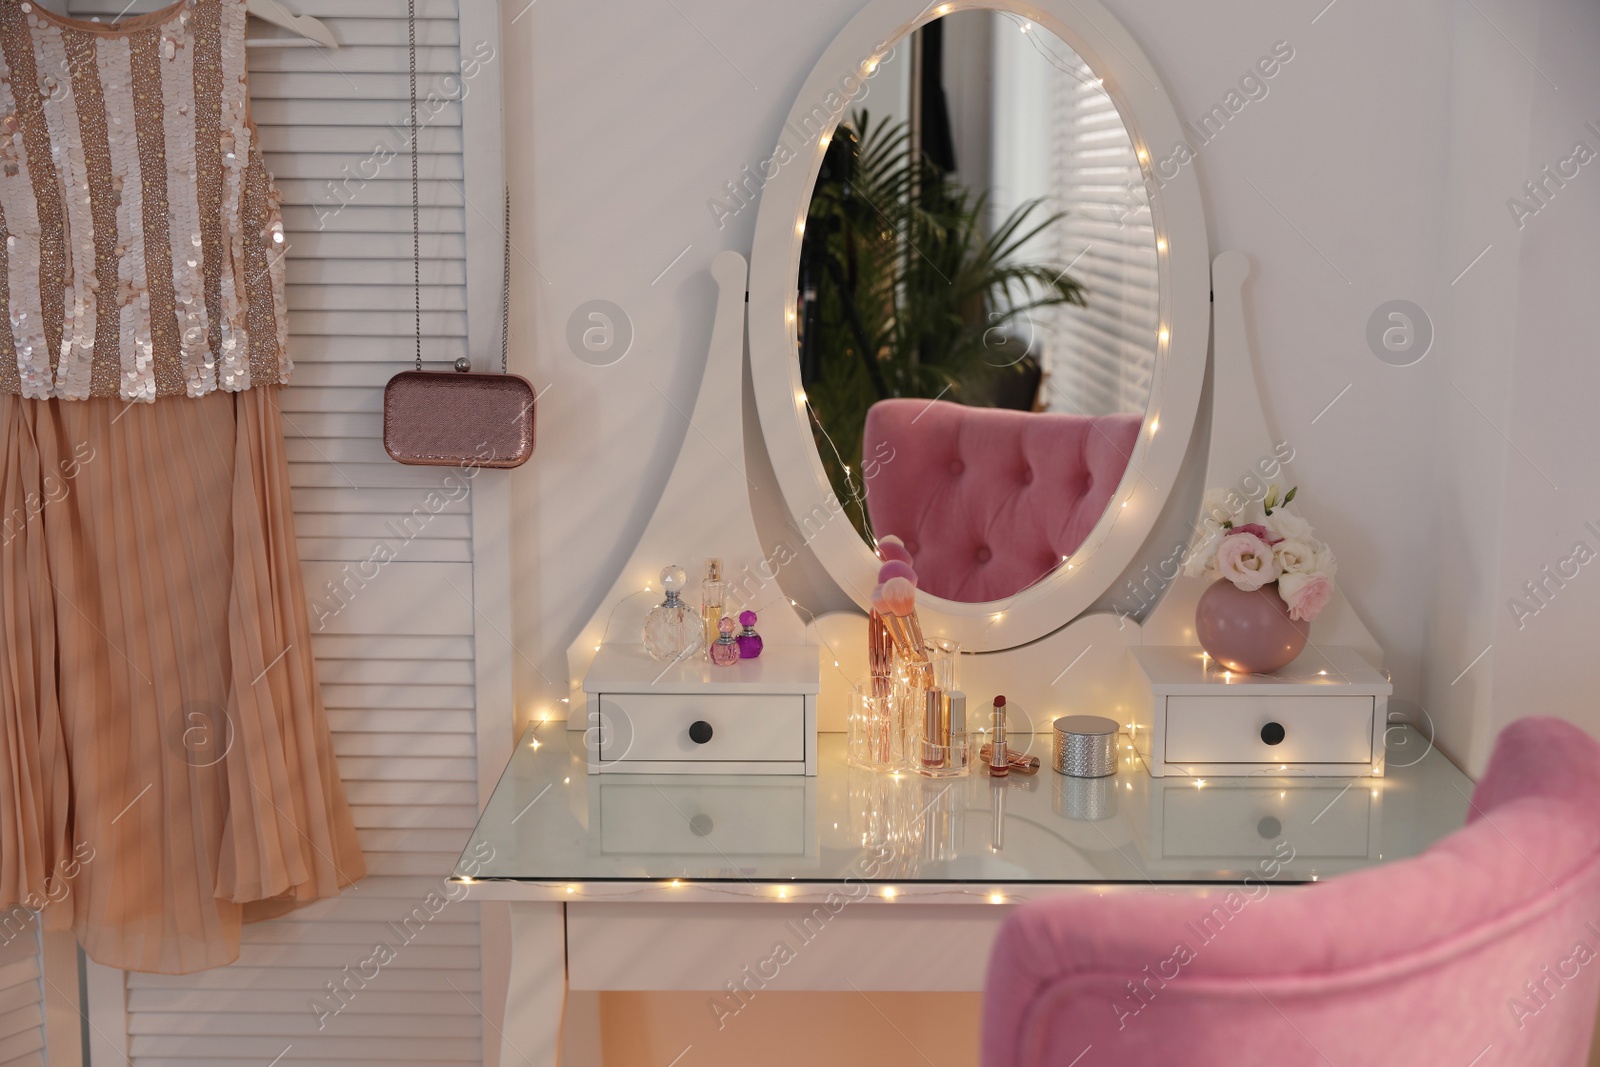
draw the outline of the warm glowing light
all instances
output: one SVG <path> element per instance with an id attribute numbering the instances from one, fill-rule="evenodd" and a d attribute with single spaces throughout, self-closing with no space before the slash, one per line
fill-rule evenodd
<path id="1" fill-rule="evenodd" d="M 541 747 L 540 742 L 535 738 L 531 743 L 531 747 L 537 749 Z"/>
<path id="2" fill-rule="evenodd" d="M 569 702 L 569 698 L 560 698 L 560 702 L 564 703 L 568 703 Z"/>
<path id="3" fill-rule="evenodd" d="M 839 663 L 836 659 L 833 663 L 834 668 L 835 667 L 839 667 Z"/>
<path id="4" fill-rule="evenodd" d="M 953 8 L 952 4 L 947 3 L 941 5 L 936 9 L 935 14 L 941 16 L 949 13 Z"/>
<path id="5" fill-rule="evenodd" d="M 897 889 L 891 885 L 882 889 L 882 895 L 884 898 L 892 900 L 897 896 Z"/>
<path id="6" fill-rule="evenodd" d="M 1376 787 L 1371 790 L 1371 796 L 1375 798 L 1379 796 L 1379 791 Z"/>
<path id="7" fill-rule="evenodd" d="M 819 147 L 826 149 L 831 141 L 832 134 L 830 132 L 822 136 L 819 141 Z"/>
<path id="8" fill-rule="evenodd" d="M 1326 676 L 1327 672 L 1326 670 L 1321 670 L 1317 673 L 1322 676 Z"/>
<path id="9" fill-rule="evenodd" d="M 1150 433 L 1152 437 L 1158 432 L 1160 424 L 1159 417 L 1152 419 L 1150 429 Z"/>
<path id="10" fill-rule="evenodd" d="M 865 72 L 869 75 L 873 74 L 878 66 L 879 60 L 875 57 L 868 61 L 865 67 Z"/>
<path id="11" fill-rule="evenodd" d="M 462 884 L 475 884 L 475 879 L 466 876 L 462 876 L 456 880 Z"/>
<path id="12" fill-rule="evenodd" d="M 1158 332 L 1158 338 L 1159 342 L 1164 344 L 1169 341 L 1170 334 L 1168 328 L 1162 327 Z"/>
<path id="13" fill-rule="evenodd" d="M 1158 238 L 1157 245 L 1158 252 L 1165 251 L 1167 247 L 1167 241 L 1163 238 Z"/>
<path id="14" fill-rule="evenodd" d="M 566 888 L 566 892 L 569 894 L 575 894 L 578 888 L 574 885 L 568 885 Z"/>
<path id="15" fill-rule="evenodd" d="M 1137 155 L 1140 162 L 1148 162 L 1149 157 L 1147 151 L 1142 147 L 1137 150 Z"/>
<path id="16" fill-rule="evenodd" d="M 682 884 L 679 879 L 673 879 L 670 883 L 671 888 L 681 888 Z"/>
<path id="17" fill-rule="evenodd" d="M 1120 506 L 1124 509 L 1128 506 L 1129 502 L 1124 500 Z"/>
<path id="18" fill-rule="evenodd" d="M 601 650 L 601 645 L 597 644 L 594 646 L 594 650 L 597 652 Z"/>
<path id="19" fill-rule="evenodd" d="M 1205 780 L 1201 779 L 1197 779 L 1195 782 L 1196 788 L 1203 788 L 1206 784 Z"/>
<path id="20" fill-rule="evenodd" d="M 1286 798 L 1286 792 L 1284 791 L 1280 791 L 1280 798 Z"/>
<path id="21" fill-rule="evenodd" d="M 566 777 L 565 779 L 564 777 L 564 784 L 570 784 L 570 777 Z"/>
<path id="22" fill-rule="evenodd" d="M 1021 26 L 1021 32 L 1025 34 L 1031 31 L 1032 27 L 1032 24 L 1028 22 L 1023 22 Z"/>
<path id="23" fill-rule="evenodd" d="M 778 897 L 782 899 L 787 897 L 787 889 L 783 887 L 778 887 L 776 892 Z"/>
<path id="24" fill-rule="evenodd" d="M 805 219 L 802 219 L 797 222 L 795 229 L 796 235 L 803 235 L 806 223 Z"/>
<path id="25" fill-rule="evenodd" d="M 1000 892 L 996 891 L 990 893 L 988 899 L 991 904 L 1000 904 L 1004 903 L 1004 897 Z"/>

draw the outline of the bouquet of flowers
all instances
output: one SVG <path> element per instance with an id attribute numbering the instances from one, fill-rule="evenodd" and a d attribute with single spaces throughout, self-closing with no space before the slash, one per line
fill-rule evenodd
<path id="1" fill-rule="evenodd" d="M 1296 496 L 1297 486 L 1280 496 L 1279 487 L 1274 483 L 1260 502 L 1263 513 L 1259 521 L 1242 522 L 1246 509 L 1254 506 L 1232 489 L 1211 489 L 1205 497 L 1199 534 L 1185 561 L 1185 573 L 1192 577 L 1225 578 L 1242 591 L 1255 591 L 1276 582 L 1276 591 L 1288 608 L 1291 619 L 1309 622 L 1319 614 L 1331 599 L 1337 562 L 1329 546 L 1315 537 L 1310 523 L 1285 509 Z"/>

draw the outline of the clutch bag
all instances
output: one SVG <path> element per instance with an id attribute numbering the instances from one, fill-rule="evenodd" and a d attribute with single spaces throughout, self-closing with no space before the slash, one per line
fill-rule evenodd
<path id="1" fill-rule="evenodd" d="M 384 392 L 384 448 L 397 463 L 445 467 L 464 465 L 501 469 L 521 466 L 532 454 L 535 442 L 535 394 L 529 382 L 518 375 L 500 374 L 406 371 L 393 376 Z"/>

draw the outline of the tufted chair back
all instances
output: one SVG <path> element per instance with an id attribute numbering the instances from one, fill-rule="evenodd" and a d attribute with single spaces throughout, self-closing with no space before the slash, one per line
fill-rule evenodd
<path id="1" fill-rule="evenodd" d="M 870 407 L 864 424 L 863 459 L 869 519 L 877 536 L 899 535 L 912 555 L 921 590 L 953 601 L 982 602 L 1010 597 L 1052 571 L 1080 545 L 1101 516 L 1123 475 L 1144 418 L 1136 413 L 1095 417 L 974 407 L 943 401 L 900 398 L 881 401 Z"/>

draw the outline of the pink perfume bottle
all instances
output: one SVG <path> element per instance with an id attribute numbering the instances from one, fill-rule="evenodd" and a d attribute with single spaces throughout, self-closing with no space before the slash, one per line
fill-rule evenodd
<path id="1" fill-rule="evenodd" d="M 723 615 L 718 626 L 720 635 L 709 651 L 709 656 L 714 665 L 729 666 L 739 663 L 740 655 L 739 649 L 735 642 L 733 619 Z"/>
<path id="2" fill-rule="evenodd" d="M 755 612 L 747 610 L 742 612 L 739 617 L 739 622 L 743 628 L 736 640 L 739 649 L 740 659 L 753 659 L 759 657 L 763 648 L 763 641 L 754 628 L 758 618 Z"/>

